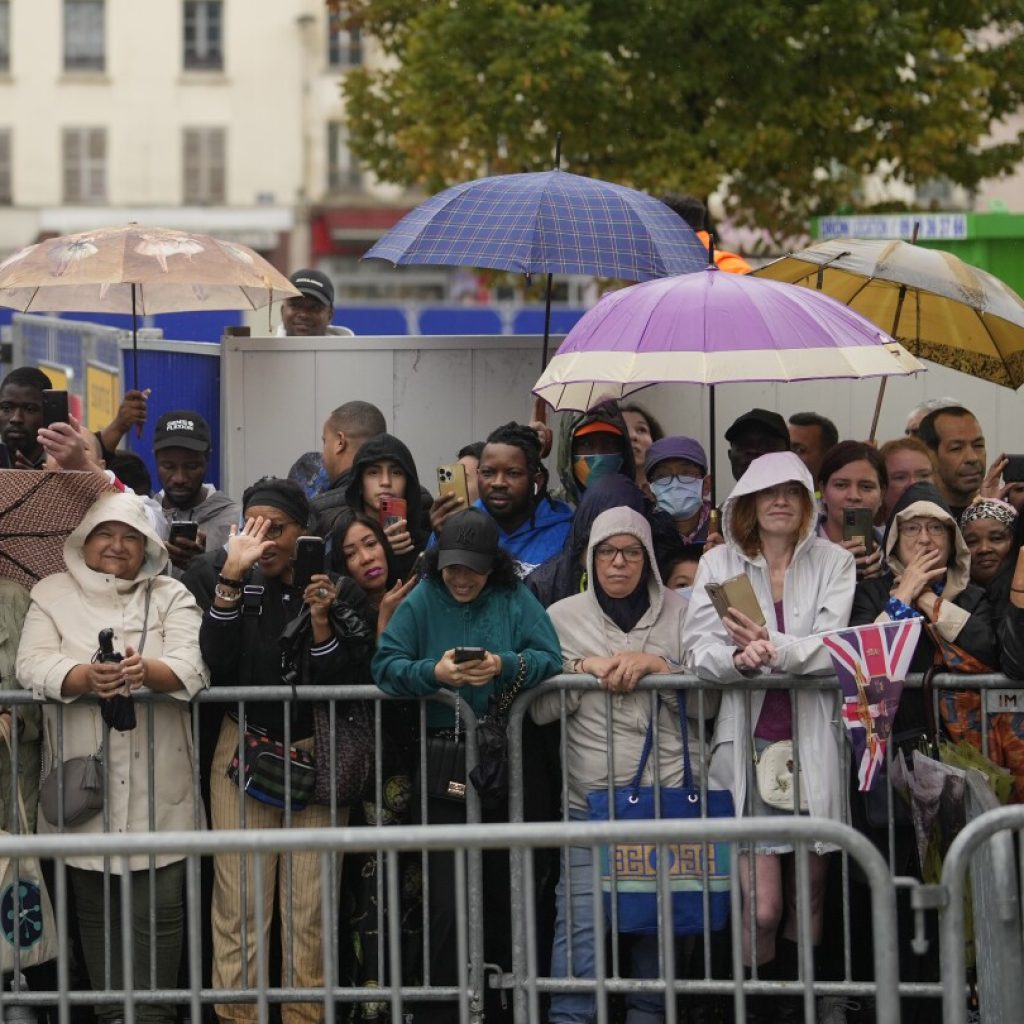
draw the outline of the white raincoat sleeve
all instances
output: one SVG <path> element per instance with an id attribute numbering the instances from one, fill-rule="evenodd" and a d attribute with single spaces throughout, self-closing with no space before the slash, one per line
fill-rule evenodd
<path id="1" fill-rule="evenodd" d="M 813 621 L 806 632 L 815 634 L 843 628 L 849 625 L 856 582 L 855 558 L 849 551 L 833 544 L 828 547 L 817 545 L 814 554 L 820 558 L 817 574 L 817 588 Z M 794 675 L 831 674 L 834 670 L 830 655 L 819 639 L 810 638 L 803 642 L 792 643 L 789 635 L 769 629 L 770 640 L 780 648 L 775 666 L 777 670 Z M 808 586 L 796 599 L 807 601 L 812 595 L 812 587 Z"/>
<path id="2" fill-rule="evenodd" d="M 739 681 L 749 676 L 736 667 L 733 658 L 736 650 L 705 588 L 706 583 L 724 581 L 737 573 L 730 569 L 728 547 L 719 546 L 706 553 L 700 560 L 683 627 L 683 641 L 687 656 L 686 667 L 700 678 L 725 683 Z"/>
<path id="3" fill-rule="evenodd" d="M 79 662 L 61 651 L 62 636 L 54 619 L 34 600 L 26 613 L 19 646 L 17 662 L 17 678 L 23 687 L 31 690 L 38 700 L 50 699 L 67 703 L 75 699 L 63 696 L 61 690 L 65 677 Z"/>

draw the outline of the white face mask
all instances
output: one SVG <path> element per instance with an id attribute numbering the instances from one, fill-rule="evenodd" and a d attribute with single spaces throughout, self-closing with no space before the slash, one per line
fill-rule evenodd
<path id="1" fill-rule="evenodd" d="M 677 593 L 686 600 L 690 600 L 694 589 L 692 585 L 687 586 L 682 586 L 674 588 Z"/>
<path id="2" fill-rule="evenodd" d="M 703 500 L 703 478 L 694 478 L 678 476 L 671 476 L 651 482 L 650 487 L 659 509 L 667 513 L 673 520 L 687 520 L 698 512 Z"/>

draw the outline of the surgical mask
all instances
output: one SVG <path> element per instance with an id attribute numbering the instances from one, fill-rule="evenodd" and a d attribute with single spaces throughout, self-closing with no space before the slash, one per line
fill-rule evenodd
<path id="1" fill-rule="evenodd" d="M 677 593 L 686 600 L 690 600 L 694 589 L 692 585 L 688 586 L 683 586 L 674 588 Z"/>
<path id="2" fill-rule="evenodd" d="M 600 479 L 618 472 L 623 464 L 623 458 L 621 454 L 611 453 L 580 456 L 575 459 L 573 466 L 575 478 L 583 488 L 587 488 Z"/>
<path id="3" fill-rule="evenodd" d="M 652 481 L 650 487 L 659 509 L 665 512 L 674 520 L 686 520 L 695 515 L 700 508 L 703 500 L 703 479 L 678 476 L 673 476 Z"/>

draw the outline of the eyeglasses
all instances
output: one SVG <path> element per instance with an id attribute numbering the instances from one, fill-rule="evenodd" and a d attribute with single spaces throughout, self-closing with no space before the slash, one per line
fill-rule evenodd
<path id="1" fill-rule="evenodd" d="M 609 544 L 599 544 L 594 551 L 595 557 L 600 561 L 613 562 L 617 555 L 621 555 L 626 563 L 634 564 L 643 561 L 645 549 L 639 545 L 620 548 Z"/>
<path id="2" fill-rule="evenodd" d="M 273 540 L 279 539 L 290 524 L 286 523 L 270 523 L 265 530 L 264 539 Z"/>
<path id="3" fill-rule="evenodd" d="M 915 538 L 920 536 L 923 530 L 930 538 L 937 538 L 943 536 L 947 533 L 948 527 L 944 524 L 935 520 L 931 520 L 926 523 L 914 522 L 905 523 L 900 525 L 899 530 L 900 535 L 909 538 Z"/>

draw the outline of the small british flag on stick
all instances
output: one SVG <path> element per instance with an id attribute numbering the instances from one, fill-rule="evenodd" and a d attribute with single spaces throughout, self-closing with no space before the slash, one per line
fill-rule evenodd
<path id="1" fill-rule="evenodd" d="M 922 620 L 916 617 L 885 623 L 874 623 L 823 635 L 822 641 L 829 650 L 844 696 L 842 714 L 850 739 L 858 769 L 859 790 L 865 792 L 873 789 L 879 776 L 878 769 L 884 764 L 887 743 L 898 706 L 903 684 L 921 632 Z"/>

